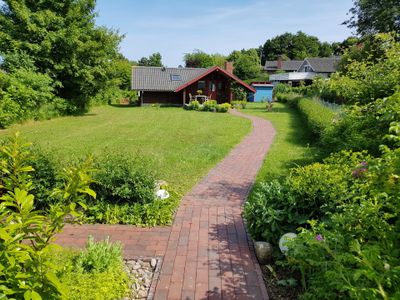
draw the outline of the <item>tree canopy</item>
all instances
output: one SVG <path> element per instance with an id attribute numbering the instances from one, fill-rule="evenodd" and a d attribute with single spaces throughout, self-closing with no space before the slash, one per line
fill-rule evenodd
<path id="1" fill-rule="evenodd" d="M 40 1 L 18 0 L 4 0 L 0 10 L 0 52 L 2 56 L 13 55 L 19 55 L 23 57 L 30 57 L 37 72 L 46 74 L 55 81 L 57 96 L 66 99 L 76 110 L 82 110 L 86 108 L 91 98 L 106 87 L 110 69 L 114 59 L 118 57 L 118 46 L 122 38 L 119 34 L 104 27 L 95 26 L 95 0 L 66 0 L 56 1 L 44 0 Z"/>
<path id="2" fill-rule="evenodd" d="M 354 28 L 359 35 L 363 36 L 378 33 L 393 32 L 400 33 L 400 0 L 353 0 L 353 6 L 349 12 L 351 15 L 350 19 L 344 22 L 349 28 Z"/>
<path id="3" fill-rule="evenodd" d="M 152 54 L 147 58 L 148 57 L 143 57 L 138 61 L 138 65 L 141 66 L 146 66 L 161 67 L 163 66 L 162 61 L 162 57 L 160 53 L 158 52 Z"/>
<path id="4" fill-rule="evenodd" d="M 295 34 L 289 33 L 285 33 L 277 36 L 266 41 L 262 48 L 261 61 L 264 65 L 266 60 L 276 60 L 278 56 L 282 55 L 290 59 L 302 60 L 307 57 L 327 57 L 331 56 L 333 52 L 330 44 L 325 42 L 323 44 L 316 36 L 311 36 L 300 31 Z"/>
<path id="5" fill-rule="evenodd" d="M 244 49 L 240 51 L 234 51 L 228 56 L 228 60 L 233 62 L 234 68 L 234 74 L 240 78 L 244 80 L 254 78 L 260 74 L 261 70 L 261 65 L 258 50 L 253 48 L 246 50 Z"/>
<path id="6" fill-rule="evenodd" d="M 185 66 L 187 67 L 198 68 L 205 68 L 213 66 L 218 66 L 223 67 L 226 60 L 227 60 L 225 56 L 221 54 L 216 53 L 212 54 L 208 54 L 198 49 L 195 49 L 192 53 L 188 53 L 184 54 L 183 60 L 185 61 Z"/>

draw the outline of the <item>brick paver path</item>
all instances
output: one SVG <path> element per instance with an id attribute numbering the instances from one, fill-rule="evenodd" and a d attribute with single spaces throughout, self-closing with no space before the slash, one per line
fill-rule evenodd
<path id="1" fill-rule="evenodd" d="M 122 241 L 125 257 L 150 256 L 164 257 L 154 299 L 268 299 L 260 268 L 255 257 L 252 245 L 247 235 L 241 214 L 242 207 L 275 134 L 272 126 L 267 120 L 232 111 L 232 114 L 250 119 L 253 123 L 253 131 L 238 145 L 213 169 L 182 200 L 172 227 L 138 228 L 126 225 L 96 225 L 66 226 L 63 233 L 58 236 L 57 243 L 69 246 L 84 246 L 90 233 L 97 239 L 102 239 L 108 236 L 113 240 Z"/>

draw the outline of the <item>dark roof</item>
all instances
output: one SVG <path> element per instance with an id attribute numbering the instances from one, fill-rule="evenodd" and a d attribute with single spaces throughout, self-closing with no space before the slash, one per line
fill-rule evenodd
<path id="1" fill-rule="evenodd" d="M 223 73 L 226 76 L 236 81 L 244 87 L 255 93 L 255 89 L 234 75 L 217 66 L 207 68 L 175 68 L 153 67 L 132 67 L 132 90 L 151 91 L 170 91 L 177 92 L 199 80 L 203 77 L 215 71 Z M 173 80 L 171 75 L 180 75 L 182 81 Z"/>
<path id="2" fill-rule="evenodd" d="M 303 62 L 304 61 L 296 60 L 290 60 L 288 61 L 282 61 L 282 69 L 278 69 L 280 70 L 289 71 L 295 71 L 300 67 Z M 278 70 L 277 66 L 277 62 L 276 60 L 274 61 L 266 61 L 264 68 L 264 70 L 269 71 L 274 71 Z"/>
<path id="3" fill-rule="evenodd" d="M 175 91 L 179 87 L 185 83 L 188 82 L 202 74 L 209 69 L 203 68 L 174 68 L 152 67 L 133 67 L 132 72 L 132 90 L 153 91 Z M 171 75 L 180 75 L 181 81 L 172 80 Z"/>
<path id="4" fill-rule="evenodd" d="M 307 58 L 305 59 L 316 73 L 333 73 L 337 71 L 337 66 L 341 58 L 339 57 L 330 57 L 328 58 Z"/>

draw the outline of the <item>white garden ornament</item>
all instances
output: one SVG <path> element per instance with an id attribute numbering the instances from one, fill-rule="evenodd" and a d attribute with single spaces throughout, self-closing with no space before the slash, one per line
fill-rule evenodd
<path id="1" fill-rule="evenodd" d="M 162 200 L 169 198 L 170 196 L 167 190 L 161 189 L 156 192 L 156 197 Z"/>
<path id="2" fill-rule="evenodd" d="M 282 236 L 279 241 L 279 247 L 282 253 L 286 253 L 284 252 L 288 251 L 288 247 L 286 246 L 286 242 L 291 240 L 297 237 L 297 234 L 289 232 L 283 235 Z"/>

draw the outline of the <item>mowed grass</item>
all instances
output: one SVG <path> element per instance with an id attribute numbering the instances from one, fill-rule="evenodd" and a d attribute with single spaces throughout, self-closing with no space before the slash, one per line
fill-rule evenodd
<path id="1" fill-rule="evenodd" d="M 225 157 L 229 152 L 251 129 L 251 121 L 226 114 L 186 111 L 181 108 L 161 107 L 120 107 L 104 106 L 95 108 L 88 114 L 82 116 L 57 118 L 52 120 L 15 125 L 8 129 L 0 131 L 0 139 L 10 136 L 16 131 L 20 131 L 24 139 L 39 145 L 58 160 L 66 164 L 70 159 L 83 158 L 90 153 L 96 157 L 105 153 L 137 155 L 150 162 L 151 167 L 155 169 L 161 179 L 165 180 L 180 193 L 185 193 L 219 161 Z"/>
<path id="2" fill-rule="evenodd" d="M 267 111 L 265 103 L 248 103 L 247 108 L 241 112 L 261 117 L 265 119 L 270 120 L 276 131 L 276 135 L 272 145 L 257 176 L 257 182 L 283 177 L 287 175 L 290 169 L 299 165 L 305 165 L 320 159 L 320 154 L 317 147 L 310 146 L 310 134 L 300 114 L 296 109 L 288 107 L 281 103 L 273 103 L 273 111 Z"/>

